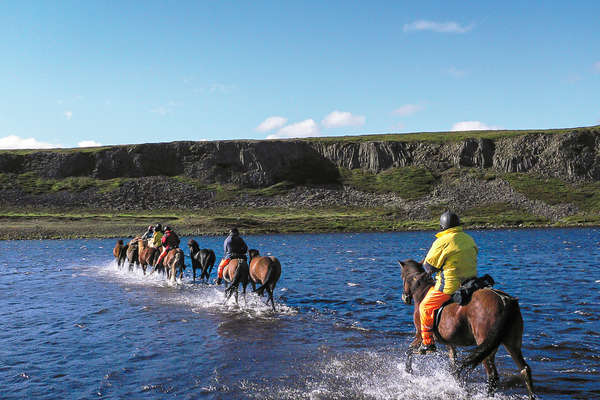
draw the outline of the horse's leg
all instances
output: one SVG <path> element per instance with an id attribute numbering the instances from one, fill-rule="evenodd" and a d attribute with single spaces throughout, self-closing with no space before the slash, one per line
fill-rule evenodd
<path id="1" fill-rule="evenodd" d="M 529 399 L 535 399 L 535 397 L 532 378 L 531 369 L 524 359 L 521 350 L 520 345 L 515 345 L 512 343 L 504 343 L 506 349 L 518 367 L 527 389 L 529 397 Z"/>
<path id="2" fill-rule="evenodd" d="M 484 367 L 488 378 L 488 396 L 492 396 L 496 390 L 498 385 L 498 372 L 496 368 L 494 360 L 496 351 L 493 351 L 483 362 Z"/>
<path id="3" fill-rule="evenodd" d="M 196 276 L 196 268 L 193 264 L 192 266 L 193 274 L 193 281 L 195 284 Z"/>
<path id="4" fill-rule="evenodd" d="M 273 294 L 273 289 L 271 287 L 267 287 L 267 290 L 269 298 L 271 301 L 272 306 L 273 310 L 273 312 L 277 312 L 276 311 L 274 303 Z"/>
<path id="5" fill-rule="evenodd" d="M 421 342 L 421 337 L 419 333 L 418 332 L 414 339 L 411 343 L 408 348 L 406 352 L 405 370 L 408 374 L 413 372 L 412 367 L 412 358 L 414 354 L 414 349 L 418 348 Z"/>
<path id="6" fill-rule="evenodd" d="M 252 291 L 255 292 L 256 292 L 256 283 L 250 276 L 250 282 L 252 287 Z"/>

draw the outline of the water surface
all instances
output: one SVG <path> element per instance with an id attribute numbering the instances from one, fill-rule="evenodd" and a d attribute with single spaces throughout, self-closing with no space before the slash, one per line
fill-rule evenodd
<path id="1" fill-rule="evenodd" d="M 412 307 L 402 304 L 398 259 L 422 259 L 433 240 L 433 232 L 247 236 L 248 246 L 279 257 L 284 271 L 275 293 L 277 314 L 251 292 L 238 308 L 231 302 L 223 306 L 223 286 L 192 284 L 189 274 L 179 283 L 171 286 L 162 278 L 118 269 L 111 259 L 114 240 L 0 241 L 0 398 L 164 398 L 168 397 L 220 399 L 250 398 L 271 399 L 485 399 L 485 379 L 480 368 L 471 376 L 468 388 L 459 386 L 450 376 L 445 355 L 418 358 L 415 376 L 404 373 L 404 354 L 413 334 Z M 600 397 L 600 257 L 598 229 L 554 229 L 550 230 L 522 230 L 470 231 L 480 248 L 479 271 L 494 276 L 497 287 L 519 298 L 525 324 L 523 352 L 531 367 L 537 392 L 545 399 L 587 399 Z M 502 382 L 497 399 L 527 398 L 518 371 L 504 348 L 496 356 Z M 214 248 L 219 258 L 224 237 L 196 237 L 202 247 Z"/>

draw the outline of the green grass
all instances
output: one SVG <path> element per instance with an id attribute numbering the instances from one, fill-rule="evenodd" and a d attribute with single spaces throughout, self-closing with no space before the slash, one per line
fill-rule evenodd
<path id="1" fill-rule="evenodd" d="M 69 177 L 62 179 L 49 179 L 40 177 L 33 172 L 29 172 L 21 174 L 12 174 L 0 173 L 0 189 L 9 189 L 18 186 L 24 191 L 31 194 L 42 194 L 63 191 L 80 192 L 90 188 L 96 188 L 101 192 L 109 192 L 117 189 L 126 181 L 131 178 L 118 178 L 103 180 L 87 177 Z"/>
<path id="2" fill-rule="evenodd" d="M 362 191 L 378 193 L 393 192 L 398 193 L 403 199 L 416 199 L 422 197 L 430 192 L 432 187 L 435 182 L 435 177 L 426 168 L 411 167 L 394 168 L 381 172 L 377 174 L 358 169 L 350 170 L 344 169 L 340 169 L 341 180 L 344 185 L 350 186 Z"/>
<path id="3" fill-rule="evenodd" d="M 588 212 L 600 212 L 600 182 L 582 183 L 569 183 L 557 178 L 549 178 L 519 173 L 502 174 L 503 179 L 507 180 L 514 189 L 531 199 L 539 200 L 551 205 L 568 203 L 572 203 L 582 210 Z"/>
<path id="4" fill-rule="evenodd" d="M 560 134 L 570 132 L 586 132 L 597 131 L 600 129 L 600 125 L 595 125 L 597 126 L 557 129 L 537 130 L 501 130 L 479 131 L 439 132 L 426 132 L 399 134 L 398 133 L 378 134 L 372 134 L 353 136 L 320 137 L 300 139 L 304 141 L 325 142 L 359 142 L 382 141 L 413 142 L 420 142 L 418 141 L 440 143 L 461 141 L 469 138 L 494 140 L 508 137 L 521 136 L 532 134 Z"/>

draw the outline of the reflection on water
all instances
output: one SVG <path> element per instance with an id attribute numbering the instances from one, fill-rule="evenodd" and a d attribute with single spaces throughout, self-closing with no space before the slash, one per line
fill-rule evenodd
<path id="1" fill-rule="evenodd" d="M 248 236 L 249 246 L 280 258 L 284 272 L 275 292 L 277 314 L 249 289 L 236 306 L 233 298 L 225 305 L 221 286 L 191 283 L 189 276 L 172 285 L 159 276 L 119 270 L 112 261 L 113 240 L 36 241 L 0 242 L 0 359 L 0 398 L 161 398 L 173 396 L 188 398 L 349 399 L 485 399 L 485 377 L 480 368 L 472 375 L 468 387 L 461 387 L 449 374 L 445 354 L 415 359 L 415 375 L 404 373 L 404 353 L 414 331 L 411 307 L 403 305 L 397 259 L 422 258 L 434 238 L 432 232 Z M 493 275 L 499 288 L 519 298 L 525 324 L 523 352 L 532 369 L 537 392 L 545 399 L 600 398 L 597 384 L 600 374 L 600 255 L 597 229 L 558 229 L 554 230 L 471 231 L 480 248 L 479 271 Z M 525 399 L 525 390 L 511 358 L 501 349 L 496 359 L 502 382 L 496 399 Z M 200 246 L 220 249 L 223 238 L 199 238 Z"/>

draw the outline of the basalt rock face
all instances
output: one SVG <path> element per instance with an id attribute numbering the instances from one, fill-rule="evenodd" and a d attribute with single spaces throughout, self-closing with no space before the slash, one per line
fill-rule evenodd
<path id="1" fill-rule="evenodd" d="M 175 176 L 180 175 L 198 179 L 206 183 L 228 183 L 249 187 L 264 187 L 285 180 L 297 183 L 333 183 L 339 180 L 338 167 L 349 169 L 363 169 L 376 173 L 392 168 L 411 166 L 425 167 L 435 173 L 454 167 L 478 167 L 500 172 L 523 172 L 555 177 L 567 180 L 600 180 L 600 126 L 563 133 L 538 133 L 495 139 L 475 138 L 454 142 L 347 141 L 315 141 L 305 140 L 192 142 L 159 143 L 109 147 L 93 151 L 41 151 L 24 154 L 5 152 L 0 154 L 0 173 L 20 174 L 30 172 L 44 178 L 60 179 L 72 176 L 86 176 L 102 179 L 123 177 Z"/>

